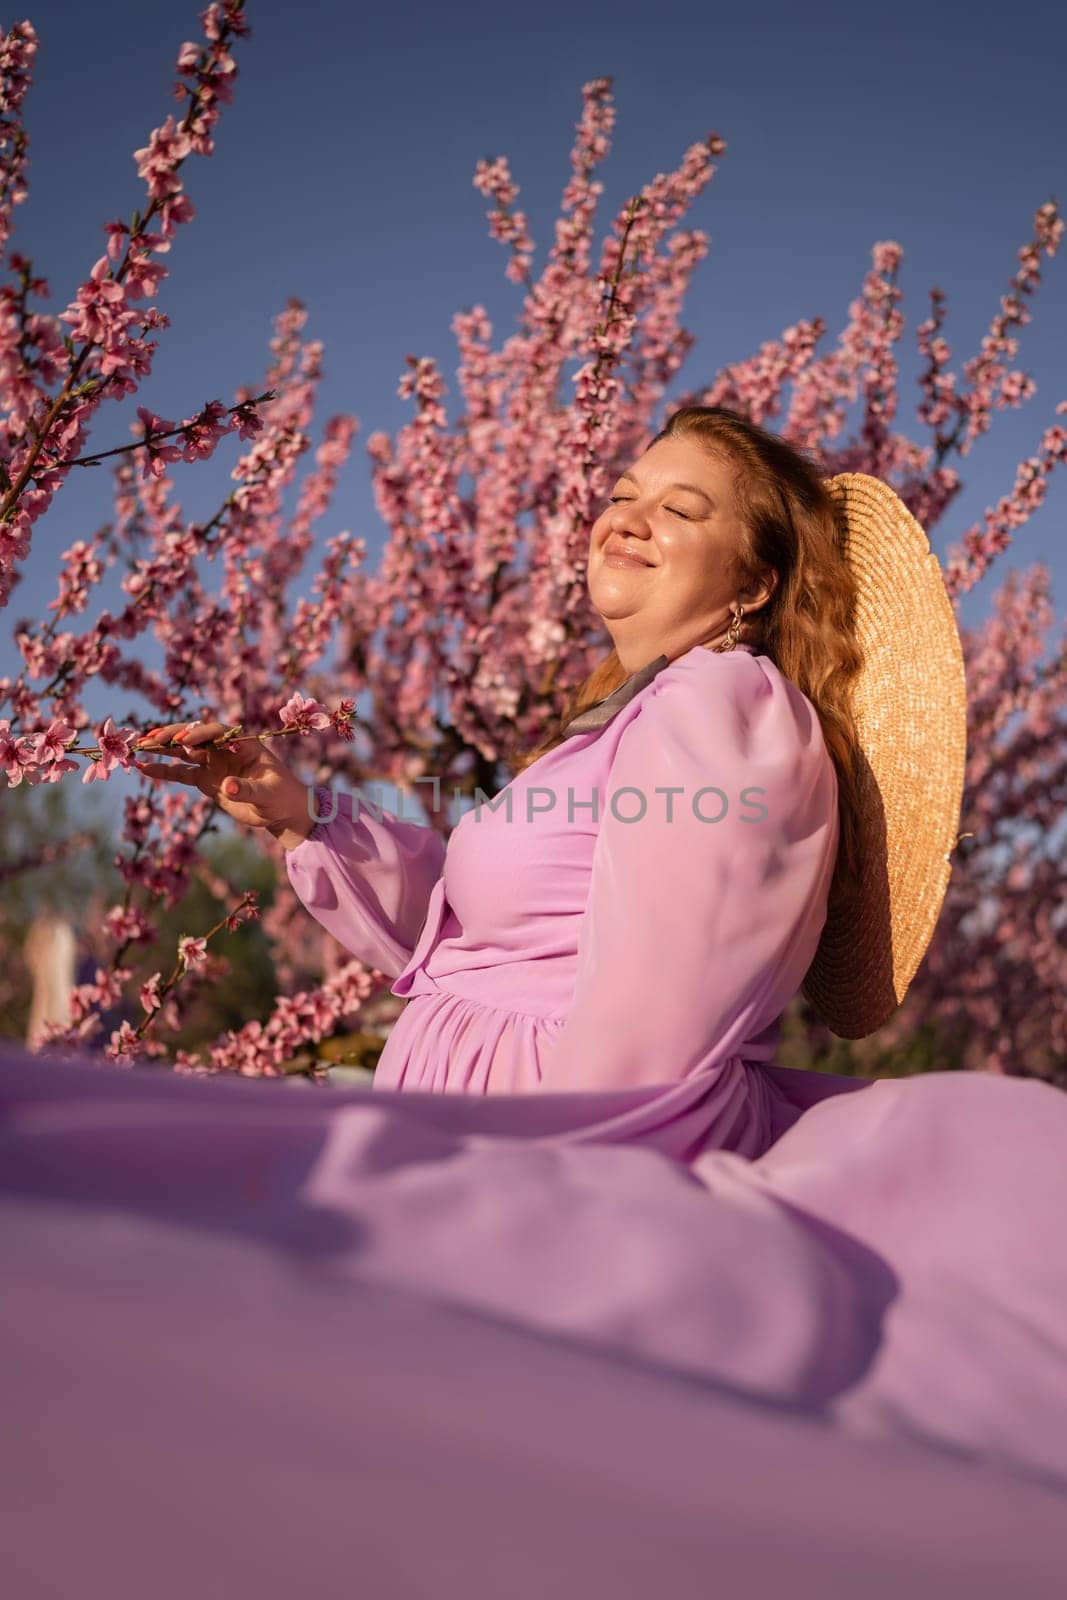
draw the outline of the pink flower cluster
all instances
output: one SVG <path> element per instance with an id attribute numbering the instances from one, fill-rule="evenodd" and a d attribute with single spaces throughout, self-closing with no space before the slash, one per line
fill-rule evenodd
<path id="1" fill-rule="evenodd" d="M 14 24 L 8 33 L 0 35 L 0 83 L 4 87 L 0 104 L 0 253 L 5 249 L 11 232 L 13 207 L 25 200 L 27 193 L 25 178 L 28 142 L 22 118 L 23 103 L 31 82 L 31 70 L 38 47 L 36 34 L 31 23 L 23 21 Z"/>
<path id="2" fill-rule="evenodd" d="M 179 1050 L 175 1058 L 176 1069 L 187 1074 L 201 1075 L 224 1071 L 247 1076 L 281 1076 L 284 1065 L 303 1048 L 329 1036 L 343 1019 L 354 1018 L 366 1000 L 385 984 L 384 976 L 367 971 L 359 962 L 352 961 L 318 987 L 283 997 L 265 1024 L 255 1019 L 221 1039 L 203 1055 Z"/>
<path id="3" fill-rule="evenodd" d="M 102 399 L 132 395 L 150 371 L 156 343 L 147 336 L 167 323 L 155 307 L 139 308 L 136 302 L 152 296 L 167 272 L 160 260 L 179 226 L 192 218 L 193 205 L 184 191 L 180 169 L 191 154 L 210 155 L 222 104 L 231 97 L 236 68 L 230 46 L 248 32 L 242 0 L 222 0 L 203 12 L 204 41 L 183 46 L 178 59 L 178 95 L 187 102 L 180 120 L 170 115 L 134 158 L 147 190 L 147 204 L 127 223 L 118 219 L 107 224 L 108 243 L 68 307 L 57 319 L 31 311 L 30 301 L 47 294 L 47 282 L 33 275 L 29 261 L 12 256 L 17 281 L 0 290 L 0 405 L 7 416 L 0 435 L 0 604 L 7 601 L 16 565 L 28 557 L 33 525 L 48 509 L 81 454 L 88 427 Z M 0 140 L 0 244 L 11 231 L 11 207 L 25 196 L 26 141 L 20 115 L 37 41 L 31 25 L 22 22 L 0 37 L 0 107 L 5 107 L 11 136 Z"/>
<path id="4" fill-rule="evenodd" d="M 241 440 L 255 437 L 263 427 L 262 419 L 249 403 L 238 404 L 228 411 L 219 400 L 207 403 L 199 413 L 179 424 L 160 418 L 146 408 L 138 406 L 137 414 L 141 424 L 140 435 L 144 448 L 141 457 L 145 476 L 161 477 L 170 463 L 181 460 L 191 462 L 210 458 L 222 438 L 234 431 Z M 181 442 L 170 444 L 160 442 L 179 435 Z"/>
<path id="5" fill-rule="evenodd" d="M 57 717 L 47 727 L 35 735 L 12 738 L 10 721 L 0 719 L 0 768 L 6 773 L 8 786 L 58 781 L 65 773 L 79 770 L 78 762 L 68 758 L 68 750 L 75 747 L 76 729 Z M 82 782 L 108 778 L 117 768 L 128 769 L 131 764 L 130 744 L 135 735 L 115 729 L 109 716 L 97 730 L 97 749 L 82 772 Z"/>
<path id="6" fill-rule="evenodd" d="M 481 160 L 477 165 L 473 182 L 476 189 L 495 203 L 489 214 L 490 226 L 493 237 L 510 247 L 511 254 L 506 271 L 509 278 L 520 283 L 528 282 L 534 247 L 529 231 L 525 214 L 520 210 L 511 209 L 520 192 L 511 178 L 508 162 L 502 157 L 491 161 Z"/>

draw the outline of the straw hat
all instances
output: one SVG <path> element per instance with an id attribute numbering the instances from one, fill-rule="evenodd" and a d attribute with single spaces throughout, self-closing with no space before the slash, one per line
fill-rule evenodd
<path id="1" fill-rule="evenodd" d="M 857 1040 L 879 1029 L 901 1002 L 933 935 L 950 877 L 952 852 L 957 843 L 966 749 L 966 690 L 960 638 L 938 562 L 919 523 L 887 483 L 863 473 L 844 473 L 827 480 L 842 526 L 845 555 L 858 580 L 856 635 L 865 659 L 852 693 L 861 753 L 860 796 L 861 879 L 856 900 L 845 906 L 833 894 L 817 953 L 803 983 L 803 992 L 819 1018 L 838 1036 Z"/>

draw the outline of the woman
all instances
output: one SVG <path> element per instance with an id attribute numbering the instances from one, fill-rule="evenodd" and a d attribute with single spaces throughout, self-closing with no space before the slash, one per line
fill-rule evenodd
<path id="1" fill-rule="evenodd" d="M 935 557 L 890 487 L 858 474 L 823 482 L 791 447 L 721 409 L 684 410 L 620 477 L 590 536 L 589 588 L 615 649 L 495 805 L 463 816 L 444 849 L 435 832 L 365 808 L 310 822 L 306 786 L 268 749 L 214 750 L 219 723 L 156 729 L 148 750 L 182 746 L 184 762 L 143 761 L 151 776 L 192 784 L 284 844 L 290 880 L 314 916 L 409 999 L 380 1060 L 374 1092 L 286 1095 L 276 1085 L 3 1058 L 0 1233 L 8 1313 L 0 1328 L 21 1486 L 46 1478 L 50 1493 L 9 1508 L 23 1538 L 15 1557 L 51 1593 L 77 1582 L 83 1543 L 47 1531 L 85 1525 L 114 1570 L 152 1573 L 162 1547 L 181 1594 L 213 1563 L 236 1593 L 291 1593 L 294 1558 L 313 1571 L 321 1549 L 372 1593 L 516 1593 L 642 1594 L 710 1572 L 728 1593 L 1060 1595 L 1067 1472 L 1067 1262 L 1062 1225 L 1067 1099 L 1046 1084 L 947 1071 L 879 1082 L 788 1071 L 773 1062 L 781 1010 L 797 989 L 846 1037 L 876 1029 L 903 995 L 938 917 L 959 820 L 965 710 L 959 642 Z M 76 1356 L 55 1330 L 79 1329 Z"/>
<path id="2" fill-rule="evenodd" d="M 851 627 L 857 585 L 840 546 L 833 499 L 811 463 L 785 443 L 724 409 L 683 410 L 620 477 L 590 536 L 587 586 L 616 648 L 577 696 L 563 727 L 526 761 L 502 794 L 464 814 L 445 848 L 438 833 L 322 790 L 310 804 L 306 785 L 262 744 L 216 750 L 221 723 L 176 724 L 154 730 L 143 743 L 149 750 L 181 745 L 185 763 L 139 762 L 150 776 L 194 784 L 240 821 L 268 829 L 286 848 L 289 880 L 307 908 L 349 951 L 393 978 L 392 992 L 409 1000 L 381 1056 L 374 1087 L 494 1094 L 682 1089 L 677 1106 L 701 1097 L 702 1137 L 755 1156 L 791 1121 L 797 1088 L 757 1069 L 776 1053 L 780 1016 L 816 957 L 831 887 L 846 896 L 857 862 L 856 736 L 848 695 L 861 658 Z M 808 1093 L 857 1085 L 824 1079 Z M 599 715 L 588 707 L 609 690 Z"/>

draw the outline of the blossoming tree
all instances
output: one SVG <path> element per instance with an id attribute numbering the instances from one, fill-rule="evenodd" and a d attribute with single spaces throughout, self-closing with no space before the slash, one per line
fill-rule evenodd
<path id="1" fill-rule="evenodd" d="M 923 362 L 915 439 L 897 430 L 901 247 L 880 242 L 844 330 L 826 349 L 824 320 L 801 321 L 683 396 L 677 380 L 694 341 L 681 323 L 684 300 L 709 240 L 685 221 L 726 147 L 715 133 L 685 152 L 676 170 L 649 180 L 598 235 L 599 177 L 615 121 L 610 79 L 587 83 L 553 240 L 541 265 L 506 160 L 482 161 L 473 175 L 520 300 L 515 329 L 498 339 L 481 306 L 456 316 L 456 404 L 433 360 L 410 358 L 400 387 L 413 412 L 394 437 L 376 431 L 365 445 L 386 540 L 372 571 L 362 537 L 332 535 L 314 573 L 306 572 L 358 427 L 353 416 L 330 417 L 312 444 L 323 348 L 305 337 L 305 308 L 293 301 L 278 314 L 264 384 L 176 423 L 138 407 L 133 444 L 90 452 L 89 436 L 106 400 L 135 397 L 168 319 L 153 305 L 171 238 L 192 214 L 185 164 L 210 155 L 247 27 L 245 0 L 219 0 L 202 13 L 200 40 L 184 45 L 176 63 L 182 104 L 134 155 L 146 188 L 143 211 L 106 224 L 107 244 L 68 308 L 57 316 L 34 309 L 47 287 L 9 242 L 15 206 L 25 197 L 27 145 L 21 118 L 37 41 L 29 22 L 0 35 L 0 241 L 7 275 L 0 290 L 0 601 L 34 551 L 35 528 L 82 466 L 113 458 L 115 522 L 69 547 L 50 618 L 17 625 L 22 671 L 0 682 L 0 762 L 8 784 L 130 780 L 137 717 L 92 727 L 83 699 L 93 679 L 136 696 L 148 721 L 220 716 L 231 738 L 289 737 L 316 777 L 418 786 L 428 825 L 448 829 L 442 794 L 492 791 L 506 778 L 509 752 L 533 743 L 606 646 L 583 583 L 587 535 L 616 466 L 641 448 L 672 402 L 727 404 L 817 454 L 828 472 L 864 470 L 890 481 L 929 531 L 962 489 L 961 465 L 998 411 L 1030 400 L 1035 386 L 1013 363 L 1045 257 L 1056 254 L 1065 227 L 1053 202 L 1042 204 L 981 350 L 956 368 L 945 334 L 946 297 L 937 289 L 916 334 Z M 914 987 L 877 1048 L 933 1025 L 957 1063 L 1058 1076 L 1067 1060 L 1065 841 L 1055 828 L 1067 791 L 1066 651 L 1047 649 L 1053 616 L 1047 573 L 1037 566 L 1005 579 L 987 623 L 963 635 L 970 693 L 970 753 L 959 856 L 940 929 Z M 158 910 L 173 905 L 202 864 L 199 844 L 215 823 L 210 800 L 138 787 L 125 798 L 121 900 L 106 915 L 112 957 L 73 997 L 73 1022 L 57 1039 L 93 1039 L 103 1011 L 133 989 L 141 1016 L 101 1041 L 119 1061 L 157 1055 L 181 1070 L 271 1074 L 353 1018 L 386 981 L 336 950 L 312 971 L 284 873 L 264 925 L 287 989 L 272 1013 L 193 1050 L 171 1050 L 167 1038 L 204 971 L 221 969 L 226 932 L 258 912 L 253 896 L 221 884 L 222 915 L 181 937 L 172 969 L 131 976 L 153 947 Z M 1067 451 L 1067 430 L 1050 421 L 1006 494 L 952 548 L 944 572 L 954 601 L 978 581 L 1034 511 Z M 206 522 L 184 517 L 167 468 L 208 458 L 229 434 L 243 443 L 231 493 Z M 106 572 L 119 564 L 125 603 L 117 615 L 93 604 Z M 800 1008 L 813 1050 L 830 1042 Z M 140 647 L 151 638 L 164 664 L 150 671 Z M 296 484 L 296 510 L 286 516 L 282 496 Z"/>

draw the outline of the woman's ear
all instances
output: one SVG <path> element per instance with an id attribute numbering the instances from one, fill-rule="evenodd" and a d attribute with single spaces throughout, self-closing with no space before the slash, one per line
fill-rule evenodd
<path id="1" fill-rule="evenodd" d="M 738 598 L 747 611 L 762 608 L 773 597 L 778 585 L 778 574 L 772 567 L 763 567 L 757 576 L 739 591 Z"/>

